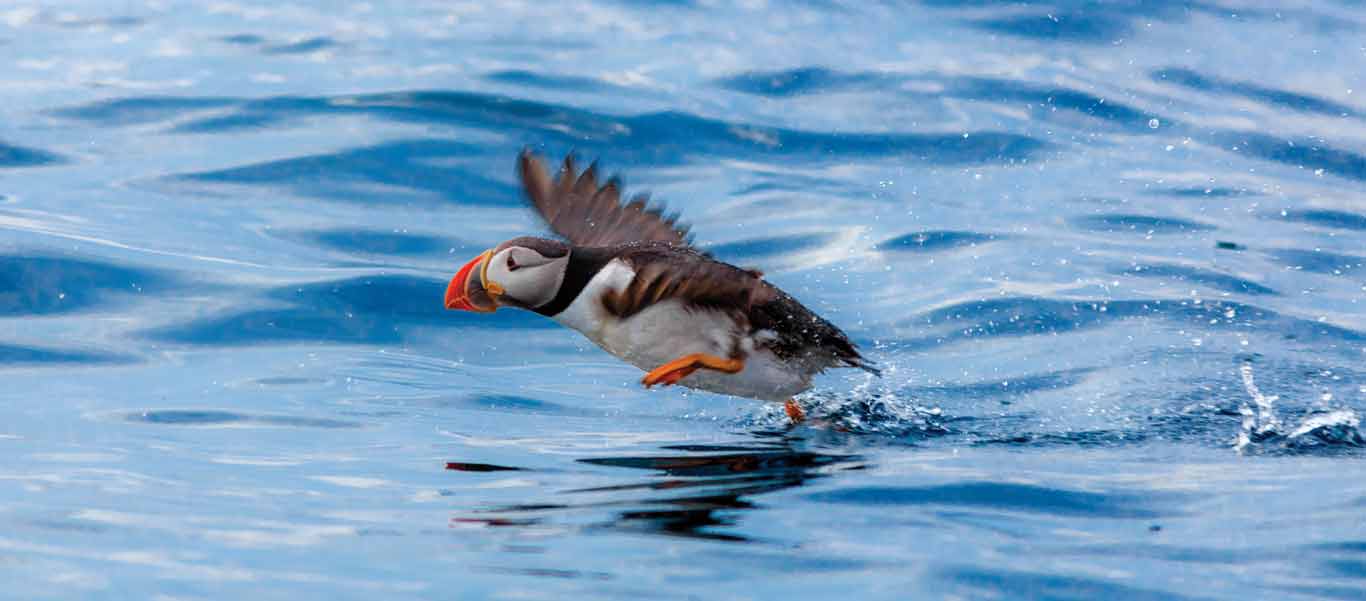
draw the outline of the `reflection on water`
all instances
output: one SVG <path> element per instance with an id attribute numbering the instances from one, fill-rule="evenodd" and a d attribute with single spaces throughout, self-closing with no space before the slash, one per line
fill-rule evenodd
<path id="1" fill-rule="evenodd" d="M 588 465 L 650 471 L 650 475 L 624 483 L 558 491 L 544 500 L 486 509 L 470 515 L 453 518 L 456 523 L 473 523 L 491 526 L 544 526 L 568 515 L 582 522 L 581 515 L 588 515 L 586 528 L 734 542 L 749 542 L 751 538 L 728 531 L 749 511 L 759 508 L 753 498 L 777 491 L 799 487 L 815 478 L 821 478 L 838 469 L 861 469 L 860 456 L 829 454 L 794 450 L 789 442 L 777 437 L 772 444 L 740 445 L 665 445 L 658 450 L 669 455 L 594 457 L 577 460 Z M 478 464 L 449 463 L 447 469 L 482 472 L 518 469 Z"/>

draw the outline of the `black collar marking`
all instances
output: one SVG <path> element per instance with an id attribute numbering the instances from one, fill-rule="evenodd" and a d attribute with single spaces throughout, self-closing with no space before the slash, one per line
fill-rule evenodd
<path id="1" fill-rule="evenodd" d="M 589 282 L 602 268 L 615 257 L 611 249 L 587 248 L 573 247 L 569 252 L 569 260 L 564 278 L 555 297 L 547 303 L 532 310 L 546 316 L 554 316 L 566 309 L 578 297 Z"/>

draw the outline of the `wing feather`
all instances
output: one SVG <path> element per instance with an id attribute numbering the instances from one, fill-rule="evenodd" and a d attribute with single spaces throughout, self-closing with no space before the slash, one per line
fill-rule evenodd
<path id="1" fill-rule="evenodd" d="M 572 155 L 566 157 L 556 178 L 552 180 L 541 160 L 528 150 L 521 153 L 518 163 L 519 174 L 525 191 L 533 207 L 554 232 L 577 246 L 606 246 L 636 242 L 660 242 L 682 247 L 691 247 L 691 241 L 687 234 L 689 227 L 678 223 L 678 214 L 664 215 L 662 209 L 650 205 L 646 194 L 638 194 L 625 204 L 621 204 L 621 183 L 615 176 L 600 187 L 597 182 L 598 172 L 595 162 L 581 173 L 577 172 Z"/>
<path id="2" fill-rule="evenodd" d="M 754 306 L 769 302 L 777 297 L 777 290 L 749 272 L 690 251 L 683 253 L 664 250 L 657 246 L 645 246 L 622 255 L 623 259 L 631 263 L 637 274 L 623 290 L 604 293 L 603 302 L 609 312 L 619 317 L 626 318 L 656 303 L 667 300 L 680 300 L 688 307 L 732 311 L 738 316 L 746 318 Z"/>

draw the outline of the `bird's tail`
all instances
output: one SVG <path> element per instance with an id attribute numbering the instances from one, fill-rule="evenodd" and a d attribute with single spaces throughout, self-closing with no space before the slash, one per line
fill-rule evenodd
<path id="1" fill-rule="evenodd" d="M 847 362 L 849 366 L 863 370 L 875 376 L 880 377 L 882 376 L 882 369 L 870 361 L 862 357 L 858 357 L 856 358 L 848 359 Z"/>

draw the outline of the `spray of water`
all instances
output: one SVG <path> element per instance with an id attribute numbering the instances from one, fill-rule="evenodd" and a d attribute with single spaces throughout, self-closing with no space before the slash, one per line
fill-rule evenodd
<path id="1" fill-rule="evenodd" d="M 1293 450 L 1327 446 L 1346 446 L 1355 447 L 1366 446 L 1366 439 L 1359 430 L 1360 420 L 1356 412 L 1349 409 L 1338 409 L 1310 414 L 1287 435 L 1275 410 L 1275 403 L 1280 397 L 1264 395 L 1255 383 L 1252 363 L 1246 362 L 1239 366 L 1243 384 L 1256 409 L 1245 400 L 1238 409 L 1242 419 L 1240 431 L 1234 442 L 1234 449 L 1243 454 L 1256 445 L 1273 442 L 1278 443 L 1282 449 Z"/>
<path id="2" fill-rule="evenodd" d="M 896 390 L 906 383 L 898 375 L 897 365 L 885 364 L 881 377 L 861 372 L 848 374 L 853 385 L 846 391 L 821 390 L 805 393 L 797 398 L 807 413 L 809 426 L 833 432 L 917 438 L 945 434 L 949 430 L 944 426 L 945 418 L 939 407 L 923 407 Z M 788 418 L 776 404 L 749 418 L 750 426 L 782 427 L 788 425 Z"/>

